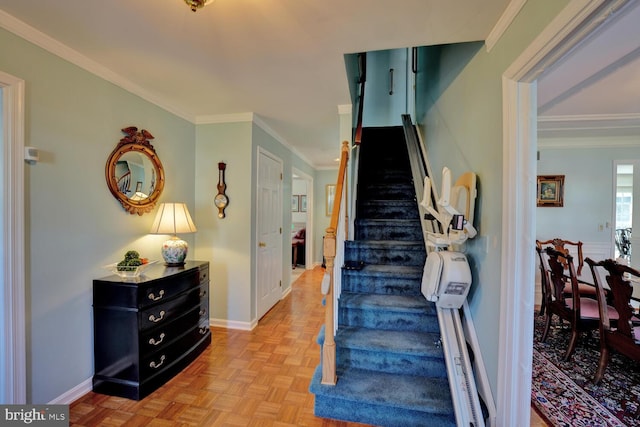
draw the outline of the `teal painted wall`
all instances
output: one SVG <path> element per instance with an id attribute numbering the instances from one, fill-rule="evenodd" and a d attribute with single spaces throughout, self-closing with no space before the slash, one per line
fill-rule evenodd
<path id="1" fill-rule="evenodd" d="M 552 0 L 541 0 L 534 2 L 527 2 L 507 31 L 490 52 L 473 44 L 449 45 L 423 52 L 428 63 L 428 75 L 419 77 L 421 90 L 416 95 L 417 122 L 421 125 L 437 187 L 441 186 L 441 169 L 447 165 L 452 171 L 454 179 L 466 171 L 474 171 L 478 177 L 478 198 L 476 202 L 475 223 L 480 235 L 466 245 L 472 270 L 473 281 L 469 302 L 492 389 L 495 397 L 498 377 L 498 355 L 501 283 L 501 256 L 500 249 L 502 221 L 502 76 L 507 68 L 568 2 Z"/>
<path id="2" fill-rule="evenodd" d="M 367 127 L 386 126 L 402 126 L 401 115 L 407 112 L 407 49 L 394 49 L 386 50 L 367 52 L 366 78 L 364 102 L 363 126 Z M 393 70 L 392 77 L 389 70 Z"/>

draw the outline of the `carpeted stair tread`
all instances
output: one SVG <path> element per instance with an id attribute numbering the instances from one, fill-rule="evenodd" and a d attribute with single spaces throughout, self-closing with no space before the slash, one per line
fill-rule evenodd
<path id="1" fill-rule="evenodd" d="M 340 327 L 362 327 L 379 330 L 414 331 L 433 333 L 439 333 L 435 303 L 427 301 L 416 286 L 416 290 L 411 294 L 379 293 L 381 294 L 343 292 L 338 303 Z"/>
<path id="2" fill-rule="evenodd" d="M 426 259 L 426 252 L 423 241 L 409 240 L 400 241 L 380 240 L 356 240 L 345 242 L 345 261 L 351 261 L 360 262 L 364 264 L 393 265 L 398 265 L 400 264 L 418 266 L 423 267 Z"/>
<path id="3" fill-rule="evenodd" d="M 417 220 L 419 217 L 419 212 L 417 203 L 415 199 L 407 200 L 399 199 L 395 200 L 379 199 L 369 200 L 360 201 L 357 206 L 357 218 L 362 219 L 368 218 L 377 219 L 388 218 Z"/>
<path id="4" fill-rule="evenodd" d="M 312 380 L 311 391 L 317 395 L 334 397 L 357 405 L 360 402 L 371 402 L 388 406 L 387 411 L 392 412 L 396 409 L 405 409 L 423 412 L 427 422 L 430 414 L 453 414 L 453 407 L 447 378 L 427 378 L 420 376 L 413 376 L 374 372 L 358 369 L 347 369 L 338 372 L 338 383 L 334 386 L 320 385 L 321 367 L 317 367 L 314 375 L 317 379 Z M 397 422 L 402 422 L 402 418 L 398 418 Z M 390 425 L 386 423 L 380 425 Z"/>
<path id="5" fill-rule="evenodd" d="M 340 298 L 340 305 L 349 308 L 376 309 L 383 309 L 388 312 L 410 312 L 433 315 L 436 315 L 435 303 L 427 301 L 422 295 L 417 296 L 407 295 L 392 295 L 370 294 L 350 293 L 344 292 Z"/>
<path id="6" fill-rule="evenodd" d="M 359 241 L 346 241 L 347 246 L 364 246 L 376 248 L 385 248 L 389 247 L 396 248 L 406 248 L 404 247 L 424 249 L 424 241 L 420 240 L 412 240 L 414 241 L 407 240 L 403 241 L 389 240 L 361 240 Z"/>
<path id="7" fill-rule="evenodd" d="M 443 358 L 443 352 L 439 342 L 440 334 L 408 331 L 390 331 L 353 327 L 345 327 L 340 330 L 336 336 L 336 343 L 344 348 L 404 354 L 420 355 L 439 358 Z"/>
<path id="8" fill-rule="evenodd" d="M 421 283 L 423 271 L 423 267 L 419 266 L 393 265 L 394 264 L 380 265 L 365 265 L 361 269 L 357 270 L 342 269 L 342 292 L 379 294 L 396 295 L 400 294 L 413 295 L 421 295 Z"/>
<path id="9" fill-rule="evenodd" d="M 417 276 L 422 277 L 423 269 L 425 269 L 421 266 L 388 265 L 380 265 L 372 264 L 370 265 L 365 265 L 361 270 L 357 271 L 363 275 L 389 276 L 406 276 L 415 277 Z M 347 272 L 348 274 L 352 272 Z"/>
<path id="10" fill-rule="evenodd" d="M 335 386 L 321 384 L 322 364 L 317 367 L 309 390 L 315 394 L 314 412 L 315 416 L 387 427 L 452 427 L 456 424 L 443 350 L 440 346 L 440 332 L 435 304 L 426 300 L 420 291 L 426 251 L 412 175 L 402 127 L 364 129 L 359 155 L 358 186 L 356 190 L 356 214 L 353 240 L 345 242 L 340 295 L 337 304 L 336 360 L 337 382 Z M 322 350 L 326 332 L 323 326 L 317 338 Z"/>

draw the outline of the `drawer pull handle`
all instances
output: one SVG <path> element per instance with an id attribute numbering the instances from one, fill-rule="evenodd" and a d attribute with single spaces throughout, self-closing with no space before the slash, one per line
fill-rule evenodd
<path id="1" fill-rule="evenodd" d="M 164 310 L 162 310 L 163 311 L 160 311 L 158 319 L 157 317 L 156 319 L 155 315 L 151 314 L 149 317 L 149 321 L 156 323 L 162 320 L 163 319 L 165 314 L 166 314 Z"/>
<path id="2" fill-rule="evenodd" d="M 206 294 L 206 290 L 205 292 L 204 290 L 200 292 L 199 297 L 201 298 L 205 296 Z"/>
<path id="3" fill-rule="evenodd" d="M 160 359 L 159 363 L 157 363 L 154 361 L 150 362 L 149 367 L 155 369 L 156 369 L 162 366 L 165 360 L 165 355 L 162 355 Z"/>
<path id="4" fill-rule="evenodd" d="M 157 301 L 163 298 L 165 292 L 163 291 L 165 290 L 160 290 L 157 297 L 152 293 L 148 294 L 148 298 L 153 301 Z"/>
<path id="5" fill-rule="evenodd" d="M 207 328 L 201 327 L 200 329 L 199 327 L 199 332 L 201 335 L 205 335 L 207 331 Z"/>
<path id="6" fill-rule="evenodd" d="M 159 335 L 159 340 L 157 341 L 153 338 L 149 339 L 149 344 L 157 346 L 158 345 L 163 342 L 163 341 L 165 337 L 165 333 L 164 332 Z"/>
<path id="7" fill-rule="evenodd" d="M 201 309 L 199 312 L 199 314 L 201 317 L 206 314 L 206 310 L 205 309 Z"/>

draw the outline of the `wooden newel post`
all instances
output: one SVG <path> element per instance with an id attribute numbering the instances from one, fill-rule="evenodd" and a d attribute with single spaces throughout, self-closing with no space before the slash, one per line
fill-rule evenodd
<path id="1" fill-rule="evenodd" d="M 336 348 L 334 335 L 334 261 L 336 254 L 336 230 L 330 227 L 326 229 L 323 251 L 325 257 L 326 269 L 329 275 L 329 288 L 325 298 L 325 337 L 322 352 L 322 378 L 321 383 L 328 385 L 335 385 L 337 381 L 336 370 Z"/>

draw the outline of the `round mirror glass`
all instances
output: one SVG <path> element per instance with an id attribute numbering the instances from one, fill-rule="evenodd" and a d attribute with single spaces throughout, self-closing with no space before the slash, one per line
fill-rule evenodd
<path id="1" fill-rule="evenodd" d="M 149 132 L 144 130 L 138 132 L 136 127 L 131 127 L 122 130 L 129 135 L 121 140 L 109 157 L 105 170 L 107 183 L 111 192 L 128 213 L 141 215 L 153 209 L 164 186 L 164 172 L 160 161 L 153 147 L 148 140 L 153 138 Z"/>

